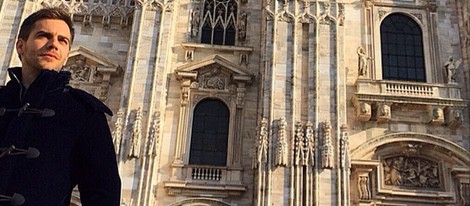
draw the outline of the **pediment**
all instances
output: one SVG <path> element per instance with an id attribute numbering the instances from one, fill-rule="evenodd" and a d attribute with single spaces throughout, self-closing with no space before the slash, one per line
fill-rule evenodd
<path id="1" fill-rule="evenodd" d="M 122 68 L 109 59 L 83 46 L 79 46 L 79 47 L 72 49 L 69 54 L 69 58 L 66 65 L 62 69 L 71 73 L 70 85 L 76 88 L 79 88 L 87 91 L 102 100 L 107 100 L 107 92 L 110 86 L 111 76 L 119 76 L 122 72 Z"/>
<path id="2" fill-rule="evenodd" d="M 238 82 L 251 83 L 253 79 L 253 75 L 250 73 L 242 69 L 236 64 L 227 59 L 222 56 L 218 55 L 213 55 L 206 58 L 180 66 L 176 70 L 176 76 L 178 80 L 185 79 L 192 79 L 194 80 L 202 77 L 203 76 L 214 76 L 227 77 L 234 81 Z"/>
<path id="3" fill-rule="evenodd" d="M 78 60 L 85 60 L 86 65 L 97 67 L 98 70 L 113 72 L 118 72 L 118 65 L 114 64 L 111 60 L 93 51 L 92 50 L 82 46 L 79 46 L 79 47 L 72 49 L 69 54 L 69 59 L 67 65 L 75 63 Z"/>

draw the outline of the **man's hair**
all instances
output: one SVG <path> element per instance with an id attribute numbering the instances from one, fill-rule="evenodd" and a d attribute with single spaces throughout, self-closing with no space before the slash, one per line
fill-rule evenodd
<path id="1" fill-rule="evenodd" d="M 27 40 L 35 23 L 40 20 L 45 19 L 52 19 L 63 20 L 68 26 L 70 30 L 71 36 L 70 43 L 72 43 L 74 39 L 74 32 L 73 23 L 71 18 L 68 13 L 63 10 L 62 9 L 57 7 L 52 7 L 54 8 L 44 8 L 37 11 L 32 14 L 25 19 L 21 25 L 18 37 L 24 40 Z"/>

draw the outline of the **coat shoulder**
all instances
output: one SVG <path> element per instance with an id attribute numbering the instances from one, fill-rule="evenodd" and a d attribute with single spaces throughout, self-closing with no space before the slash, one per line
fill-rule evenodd
<path id="1" fill-rule="evenodd" d="M 72 88 L 73 87 L 68 87 L 69 93 L 79 102 L 84 105 L 88 107 L 91 107 L 93 110 L 105 113 L 111 116 L 113 115 L 112 111 L 101 101 L 92 95 L 87 92 L 80 89 Z"/>

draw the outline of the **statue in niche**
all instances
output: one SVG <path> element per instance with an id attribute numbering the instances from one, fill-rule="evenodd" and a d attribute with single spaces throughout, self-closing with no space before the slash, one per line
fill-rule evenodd
<path id="1" fill-rule="evenodd" d="M 332 169 L 333 167 L 333 147 L 331 139 L 331 126 L 329 121 L 327 121 L 323 123 L 323 139 L 322 158 L 322 168 L 325 169 Z"/>
<path id="2" fill-rule="evenodd" d="M 304 160 L 304 165 L 308 165 L 309 164 L 312 166 L 316 165 L 315 164 L 315 133 L 314 135 L 315 132 L 313 128 L 313 124 L 309 121 L 306 125 L 306 129 L 304 139 L 304 150 L 305 150 L 304 154 L 305 158 L 304 156 L 305 162 Z"/>
<path id="3" fill-rule="evenodd" d="M 456 83 L 456 74 L 459 67 L 461 63 L 461 60 L 457 60 L 456 62 L 452 56 L 449 56 L 448 60 L 446 61 L 444 65 L 447 82 L 448 83 Z"/>
<path id="4" fill-rule="evenodd" d="M 140 156 L 140 149 L 141 131 L 142 125 L 141 127 L 142 116 L 140 107 L 139 107 L 136 112 L 134 124 L 132 128 L 132 130 L 130 142 L 130 146 L 129 155 L 128 153 L 129 158 L 139 158 Z"/>
<path id="5" fill-rule="evenodd" d="M 201 12 L 199 6 L 198 6 L 192 11 L 191 16 L 191 37 L 197 37 L 198 35 L 200 24 Z"/>
<path id="6" fill-rule="evenodd" d="M 244 41 L 246 40 L 247 24 L 247 12 L 243 11 L 240 12 L 240 13 L 238 25 L 238 36 L 240 41 Z"/>
<path id="7" fill-rule="evenodd" d="M 278 166 L 285 166 L 287 165 L 288 151 L 288 147 L 286 135 L 286 124 L 287 124 L 285 119 L 284 117 L 280 119 L 278 127 L 278 138 L 276 150 L 276 158 L 275 165 Z"/>
<path id="8" fill-rule="evenodd" d="M 364 48 L 362 47 L 358 47 L 357 51 L 358 57 L 358 72 L 360 77 L 367 77 L 368 73 L 368 60 L 372 58 L 368 56 L 367 55 Z"/>
<path id="9" fill-rule="evenodd" d="M 254 169 L 260 167 L 260 165 L 266 162 L 267 161 L 268 141 L 267 121 L 267 119 L 263 118 L 259 126 L 258 133 L 258 140 L 256 143 L 256 148 L 255 157 L 253 158 L 254 162 L 253 163 L 253 167 Z"/>
<path id="10" fill-rule="evenodd" d="M 425 188 L 439 188 L 440 186 L 439 173 L 438 168 L 438 164 L 434 162 L 427 160 L 419 158 L 413 157 L 401 157 L 397 157 L 389 158 L 383 161 L 383 168 L 385 177 L 384 182 L 387 185 L 398 186 L 402 187 Z"/>
<path id="11" fill-rule="evenodd" d="M 159 130 L 160 118 L 160 114 L 157 112 L 155 112 L 153 122 L 152 120 L 151 129 L 151 133 L 150 133 L 148 141 L 147 156 L 150 156 L 155 157 L 156 153 L 156 148 L 159 141 Z"/>
<path id="12" fill-rule="evenodd" d="M 123 113 L 122 109 L 119 109 L 117 113 L 117 116 L 115 124 L 115 128 L 113 132 L 112 133 L 113 141 L 115 149 L 116 154 L 119 154 L 120 152 L 120 146 L 122 138 L 123 119 L 123 117 L 124 113 Z"/>

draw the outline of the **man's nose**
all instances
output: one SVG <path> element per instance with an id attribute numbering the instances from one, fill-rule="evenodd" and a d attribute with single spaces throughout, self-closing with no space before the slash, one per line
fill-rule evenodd
<path id="1" fill-rule="evenodd" d="M 56 50 L 58 49 L 59 41 L 57 37 L 53 37 L 48 39 L 48 43 L 47 47 L 50 49 L 54 49 Z"/>

